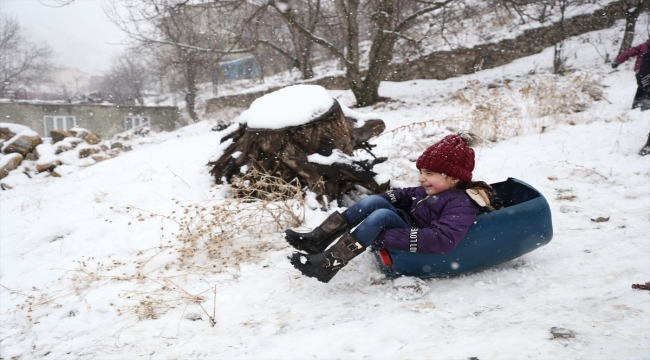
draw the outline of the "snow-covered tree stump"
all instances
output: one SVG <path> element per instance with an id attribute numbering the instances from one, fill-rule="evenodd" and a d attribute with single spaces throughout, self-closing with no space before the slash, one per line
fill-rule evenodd
<path id="1" fill-rule="evenodd" d="M 378 184 L 375 179 L 376 173 L 372 170 L 374 165 L 384 162 L 387 158 L 376 158 L 370 151 L 372 147 L 367 141 L 382 132 L 385 126 L 382 120 L 373 119 L 364 121 L 350 116 L 346 117 L 340 104 L 329 96 L 323 87 L 311 85 L 297 85 L 274 92 L 257 100 L 240 116 L 240 126 L 221 141 L 232 141 L 219 159 L 208 163 L 217 183 L 232 182 L 234 178 L 240 177 L 254 169 L 290 182 L 297 178 L 302 186 L 306 186 L 321 197 L 326 195 L 328 199 L 340 198 L 358 185 L 374 193 L 388 190 L 389 183 Z M 356 149 L 365 149 L 372 155 L 372 159 L 362 159 L 353 155 Z"/>

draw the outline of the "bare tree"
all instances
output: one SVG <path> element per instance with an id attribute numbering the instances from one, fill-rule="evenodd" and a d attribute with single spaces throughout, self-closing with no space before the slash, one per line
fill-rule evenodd
<path id="1" fill-rule="evenodd" d="M 296 31 L 312 42 L 321 46 L 337 58 L 345 69 L 348 83 L 357 101 L 357 106 L 366 106 L 376 103 L 380 98 L 378 92 L 379 85 L 385 77 L 385 73 L 392 58 L 394 46 L 399 38 L 409 38 L 407 31 L 426 15 L 440 16 L 448 5 L 459 0 L 424 1 L 420 0 L 335 0 L 331 3 L 321 4 L 321 10 L 327 13 L 326 17 L 338 31 L 336 37 L 330 40 L 309 28 L 309 24 L 299 16 L 296 6 L 285 0 L 269 0 L 269 4 Z M 370 44 L 367 48 L 367 71 L 364 78 L 362 74 L 362 53 L 365 44 Z"/>
<path id="2" fill-rule="evenodd" d="M 565 71 L 566 54 L 565 53 L 565 41 L 567 37 L 566 28 L 566 14 L 568 9 L 572 7 L 579 7 L 585 5 L 590 0 L 496 0 L 518 13 L 523 25 L 528 19 L 543 24 L 555 18 L 558 19 L 557 23 L 559 27 L 558 42 L 554 45 L 553 68 L 553 73 L 562 75 Z"/>
<path id="3" fill-rule="evenodd" d="M 110 70 L 104 77 L 99 89 L 103 99 L 118 104 L 129 104 L 137 101 L 140 105 L 144 104 L 144 94 L 145 90 L 153 81 L 152 59 L 148 59 L 133 50 L 129 50 L 119 54 L 114 58 Z"/>
<path id="4" fill-rule="evenodd" d="M 257 42 L 276 51 L 289 60 L 301 73 L 302 79 L 309 79 L 314 76 L 313 65 L 314 67 L 313 59 L 314 53 L 313 48 L 314 42 L 309 39 L 287 23 L 273 11 L 271 12 L 265 11 L 259 13 L 260 17 L 251 20 L 255 27 L 255 35 Z M 298 17 L 304 21 L 306 29 L 315 34 L 317 26 L 321 25 L 323 15 L 321 11 L 321 0 L 304 0 L 296 3 L 296 13 Z"/>
<path id="5" fill-rule="evenodd" d="M 623 0 L 623 5 L 625 13 L 626 22 L 625 29 L 619 52 L 620 53 L 626 50 L 632 46 L 632 42 L 634 37 L 636 24 L 638 18 L 642 13 L 650 11 L 650 0 Z"/>
<path id="6" fill-rule="evenodd" d="M 196 110 L 196 102 L 198 87 L 202 74 L 209 73 L 220 59 L 229 54 L 238 54 L 251 52 L 253 47 L 245 43 L 250 14 L 256 10 L 247 1 L 220 1 L 206 2 L 195 0 L 123 0 L 118 3 L 124 9 L 120 11 L 116 2 L 104 10 L 111 20 L 121 28 L 139 46 L 148 48 L 156 52 L 165 68 L 179 74 L 184 80 L 184 87 L 186 106 L 189 116 L 195 121 L 199 119 Z"/>
<path id="7" fill-rule="evenodd" d="M 50 73 L 53 67 L 51 59 L 52 55 L 52 50 L 47 44 L 30 42 L 25 36 L 19 23 L 14 17 L 5 17 L 0 18 L 0 94 L 9 89 L 16 89 L 38 83 L 44 83 L 48 81 Z"/>

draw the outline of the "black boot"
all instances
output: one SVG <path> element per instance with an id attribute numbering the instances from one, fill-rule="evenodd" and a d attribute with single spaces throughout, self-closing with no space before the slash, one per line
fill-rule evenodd
<path id="1" fill-rule="evenodd" d="M 644 147 L 640 150 L 639 155 L 644 156 L 648 154 L 650 154 L 650 133 L 648 136 L 648 139 Z"/>
<path id="2" fill-rule="evenodd" d="M 340 213 L 334 212 L 319 226 L 309 233 L 298 233 L 289 229 L 284 231 L 287 242 L 296 249 L 312 254 L 316 254 L 321 252 L 327 248 L 331 243 L 344 233 L 350 230 L 351 226 Z"/>
<path id="3" fill-rule="evenodd" d="M 321 253 L 310 255 L 299 253 L 295 253 L 289 258 L 293 266 L 300 271 L 306 276 L 315 278 L 320 281 L 325 283 L 329 282 L 336 273 L 352 259 L 362 253 L 367 248 L 355 239 L 349 232 L 342 236 L 340 240 L 329 249 Z"/>

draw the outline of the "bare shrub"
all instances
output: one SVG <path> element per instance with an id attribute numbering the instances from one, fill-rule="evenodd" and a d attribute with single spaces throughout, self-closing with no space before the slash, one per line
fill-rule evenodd
<path id="1" fill-rule="evenodd" d="M 454 115 L 440 121 L 449 123 L 453 121 L 458 129 L 466 129 L 468 124 L 469 130 L 477 134 L 485 140 L 496 141 L 532 132 L 542 132 L 550 123 L 566 122 L 572 124 L 576 122 L 575 114 L 583 112 L 592 106 L 595 101 L 605 100 L 603 86 L 598 79 L 587 74 L 578 73 L 571 76 L 560 77 L 551 75 L 536 76 L 517 91 L 507 82 L 494 86 L 485 87 L 474 81 L 468 82 L 468 87 L 453 94 L 452 99 L 469 108 L 468 112 Z"/>
<path id="2" fill-rule="evenodd" d="M 484 139 L 495 142 L 499 140 L 506 139 L 515 136 L 520 135 L 522 131 L 521 112 L 519 108 L 513 104 L 512 98 L 504 96 L 496 89 L 492 89 L 487 96 L 479 98 L 481 101 L 476 105 L 469 115 L 470 130 Z M 508 88 L 510 93 L 512 93 L 512 89 Z"/>
<path id="3" fill-rule="evenodd" d="M 216 322 L 215 316 L 217 288 L 207 280 L 214 274 L 224 272 L 236 274 L 238 265 L 245 262 L 253 263 L 267 257 L 265 252 L 287 246 L 283 241 L 275 243 L 270 239 L 281 229 L 296 226 L 304 221 L 305 202 L 303 192 L 297 182 L 287 183 L 280 178 L 251 170 L 247 175 L 241 177 L 231 189 L 236 198 L 198 201 L 181 206 L 179 199 L 174 202 L 180 207 L 169 215 L 163 215 L 130 206 L 115 210 L 131 214 L 138 221 L 150 221 L 159 218 L 163 223 L 171 221 L 178 227 L 172 238 L 163 244 L 165 236 L 161 234 L 161 245 L 140 251 L 128 260 L 83 258 L 74 261 L 77 265 L 76 269 L 68 270 L 57 280 L 62 289 L 43 291 L 35 288 L 31 290 L 9 289 L 11 295 L 22 298 L 15 308 L 7 312 L 21 314 L 31 323 L 37 323 L 42 316 L 46 316 L 50 307 L 61 308 L 63 303 L 74 304 L 83 303 L 88 292 L 116 282 L 126 284 L 117 299 L 107 300 L 116 310 L 118 316 L 131 316 L 139 320 L 157 319 L 172 309 L 187 307 L 191 304 L 198 306 L 213 327 Z M 251 197 L 254 192 L 265 195 L 261 199 Z M 204 304 L 211 298 L 213 302 L 212 310 Z"/>
<path id="4" fill-rule="evenodd" d="M 518 135 L 522 134 L 522 116 L 520 108 L 516 104 L 516 92 L 505 82 L 503 87 L 497 87 L 485 90 L 477 81 L 469 81 L 467 89 L 457 92 L 453 97 L 461 103 L 471 107 L 467 114 L 456 115 L 443 121 L 449 122 L 452 121 L 461 122 L 465 121 L 468 125 L 470 131 L 475 133 L 484 139 L 493 142 L 509 138 Z"/>
<path id="5" fill-rule="evenodd" d="M 235 198 L 202 202 L 184 205 L 176 212 L 164 218 L 174 221 L 178 226 L 178 232 L 175 236 L 179 242 L 173 249 L 178 255 L 179 264 L 186 265 L 197 262 L 217 261 L 216 267 L 233 266 L 244 261 L 253 262 L 259 259 L 265 251 L 271 249 L 273 244 L 263 239 L 265 235 L 275 233 L 284 228 L 297 226 L 304 221 L 304 203 L 303 193 L 297 181 L 289 183 L 280 178 L 256 170 L 252 170 L 234 181 L 230 189 Z M 161 216 L 155 213 L 155 217 Z"/>
<path id="6" fill-rule="evenodd" d="M 533 117 L 542 117 L 552 115 L 578 113 L 584 111 L 592 105 L 593 101 L 597 101 L 604 99 L 603 88 L 599 81 L 586 74 L 579 74 L 565 78 L 560 78 L 551 75 L 535 77 L 525 86 L 519 90 L 524 99 L 529 113 Z"/>

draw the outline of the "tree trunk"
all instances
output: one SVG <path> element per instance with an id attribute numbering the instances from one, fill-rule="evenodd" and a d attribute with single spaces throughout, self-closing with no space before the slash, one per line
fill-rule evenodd
<path id="1" fill-rule="evenodd" d="M 378 91 L 381 81 L 384 80 L 386 70 L 392 58 L 392 50 L 397 39 L 394 34 L 386 33 L 380 28 L 379 33 L 376 38 L 376 40 L 371 47 L 369 54 L 369 69 L 363 81 L 363 90 L 358 98 L 359 106 L 369 106 L 379 101 L 380 97 Z M 390 23 L 383 24 L 379 23 L 380 26 L 386 27 L 390 26 Z"/>
<path id="2" fill-rule="evenodd" d="M 188 59 L 185 65 L 185 74 L 187 89 L 185 98 L 186 102 L 186 106 L 188 114 L 193 121 L 198 121 L 199 119 L 195 109 L 196 101 L 197 90 L 196 85 L 196 66 L 192 60 Z"/>
<path id="3" fill-rule="evenodd" d="M 302 40 L 303 45 L 302 48 L 298 50 L 300 62 L 300 69 L 303 80 L 311 79 L 314 75 L 313 68 L 311 60 L 311 45 L 309 42 Z"/>
<path id="4" fill-rule="evenodd" d="M 233 139 L 232 143 L 218 160 L 208 163 L 211 168 L 210 173 L 214 176 L 217 183 L 232 182 L 234 178 L 254 169 L 262 173 L 269 174 L 289 182 L 297 178 L 302 186 L 306 186 L 321 198 L 325 196 L 329 199 L 340 199 L 345 194 L 359 185 L 374 193 L 382 192 L 388 189 L 389 183 L 377 184 L 373 177 L 377 174 L 371 170 L 374 165 L 385 161 L 387 158 L 374 158 L 374 160 L 356 160 L 352 158 L 354 149 L 363 149 L 370 151 L 371 146 L 366 141 L 382 132 L 385 126 L 382 120 L 369 120 L 361 127 L 354 126 L 356 120 L 345 117 L 338 102 L 334 101 L 333 105 L 328 111 L 306 124 L 280 129 L 252 129 L 243 124 L 234 132 L 221 140 Z M 315 153 L 325 157 L 335 155 L 339 155 L 338 162 L 324 164 L 311 161 L 307 158 Z"/>
<path id="5" fill-rule="evenodd" d="M 560 41 L 554 45 L 554 51 L 553 68 L 554 74 L 560 75 L 564 75 L 565 71 L 565 62 L 566 60 L 564 56 L 564 42 L 566 38 L 565 23 L 565 13 L 568 6 L 567 0 L 560 0 L 559 3 L 561 16 L 560 23 Z"/>
<path id="6" fill-rule="evenodd" d="M 625 9 L 626 24 L 621 45 L 619 50 L 619 54 L 633 46 L 632 42 L 634 37 L 635 31 L 636 22 L 640 14 L 644 11 L 650 9 L 650 0 L 636 0 L 634 4 Z M 630 8 L 634 8 L 634 11 L 629 11 Z"/>

